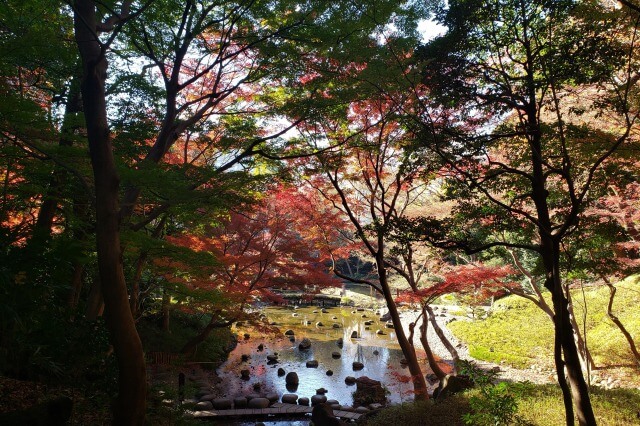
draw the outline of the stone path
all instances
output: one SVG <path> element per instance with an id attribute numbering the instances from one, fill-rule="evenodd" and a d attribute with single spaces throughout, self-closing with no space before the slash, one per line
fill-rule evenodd
<path id="1" fill-rule="evenodd" d="M 193 412 L 191 417 L 198 418 L 211 418 L 234 417 L 251 417 L 275 415 L 273 416 L 284 415 L 288 416 L 297 415 L 303 416 L 312 413 L 313 408 L 308 406 L 303 406 L 295 404 L 279 403 L 275 403 L 268 408 L 254 409 L 250 408 L 240 409 L 210 410 Z M 332 410 L 336 417 L 348 420 L 357 420 L 363 414 L 354 412 L 339 410 Z"/>

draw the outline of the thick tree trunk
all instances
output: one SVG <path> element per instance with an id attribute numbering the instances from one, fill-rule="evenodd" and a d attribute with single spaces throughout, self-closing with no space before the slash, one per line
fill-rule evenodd
<path id="1" fill-rule="evenodd" d="M 432 309 L 429 305 L 426 305 L 426 309 L 429 315 L 429 320 L 433 327 L 435 332 L 447 350 L 451 354 L 454 365 L 457 368 L 460 359 L 457 351 L 455 347 L 450 342 L 437 322 L 436 317 Z"/>
<path id="2" fill-rule="evenodd" d="M 113 414 L 113 424 L 126 426 L 143 425 L 146 411 L 146 374 L 143 350 L 129 306 L 127 290 L 123 269 L 118 216 L 119 209 L 118 200 L 119 181 L 116 170 L 106 112 L 105 84 L 107 68 L 105 47 L 96 39 L 97 30 L 96 3 L 90 0 L 76 0 L 74 4 L 74 22 L 75 36 L 83 66 L 82 92 L 88 138 L 96 192 L 96 233 L 98 262 L 101 288 L 105 304 L 105 317 L 118 363 L 119 373 L 118 381 L 119 391 Z"/>
<path id="3" fill-rule="evenodd" d="M 583 375 L 579 356 L 570 319 L 568 301 L 565 296 L 560 278 L 559 267 L 559 258 L 560 248 L 557 242 L 546 240 L 542 247 L 548 250 L 543 252 L 543 257 L 547 271 L 547 279 L 545 284 L 552 293 L 555 315 L 554 320 L 556 339 L 555 337 L 556 369 L 561 386 L 566 371 L 571 392 L 571 397 L 575 406 L 575 411 L 580 425 L 597 425 L 591 404 L 587 384 Z M 568 410 L 566 406 L 567 412 L 567 425 L 573 425 L 573 410 Z M 566 404 L 566 390 L 563 386 L 564 399 Z M 561 356 L 559 347 L 561 348 Z"/>
<path id="4" fill-rule="evenodd" d="M 446 374 L 440 367 L 437 362 L 435 358 L 428 342 L 427 336 L 428 324 L 428 314 L 423 307 L 423 317 L 422 322 L 420 328 L 420 340 L 426 353 L 429 366 L 438 379 L 441 380 L 445 378 Z"/>
<path id="5" fill-rule="evenodd" d="M 380 251 L 376 259 L 380 284 L 394 327 L 397 339 L 404 356 L 407 361 L 414 387 L 415 399 L 423 401 L 429 399 L 425 378 L 420 368 L 415 351 L 407 338 L 405 334 L 395 302 L 393 298 L 387 281 L 386 270 L 384 266 L 384 259 L 381 253 L 382 244 L 378 245 Z"/>

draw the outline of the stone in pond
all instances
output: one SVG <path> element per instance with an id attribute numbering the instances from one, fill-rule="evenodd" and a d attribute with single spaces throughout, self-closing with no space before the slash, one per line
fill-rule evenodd
<path id="1" fill-rule="evenodd" d="M 289 330 L 286 330 L 284 334 L 288 336 L 293 336 L 295 334 L 293 330 L 291 329 L 287 329 Z"/>
<path id="2" fill-rule="evenodd" d="M 386 322 L 385 325 L 386 328 L 390 328 L 392 329 L 394 328 L 394 324 L 393 323 L 389 321 L 390 322 Z"/>
<path id="3" fill-rule="evenodd" d="M 343 345 L 343 339 L 342 337 L 338 339 L 336 343 L 337 343 L 337 346 L 342 347 Z"/>
<path id="4" fill-rule="evenodd" d="M 244 336 L 244 340 L 248 340 L 250 338 L 250 334 L 248 333 L 244 333 L 243 338 Z"/>
<path id="5" fill-rule="evenodd" d="M 370 409 L 366 407 L 362 406 L 355 408 L 354 412 L 360 414 L 364 414 L 370 412 Z"/>
<path id="6" fill-rule="evenodd" d="M 270 393 L 266 395 L 266 398 L 271 402 L 269 403 L 274 403 L 278 401 L 279 397 L 277 393 Z"/>
<path id="7" fill-rule="evenodd" d="M 298 399 L 298 395 L 294 394 L 284 394 L 282 397 L 282 403 L 296 404 Z"/>
<path id="8" fill-rule="evenodd" d="M 314 406 L 318 404 L 324 403 L 327 401 L 327 397 L 324 395 L 313 395 L 310 400 L 311 401 L 311 405 Z"/>
<path id="9" fill-rule="evenodd" d="M 322 327 L 325 325 L 321 322 L 317 322 L 316 325 L 318 327 Z"/>
<path id="10" fill-rule="evenodd" d="M 271 355 L 267 355 L 267 357 L 266 357 L 269 362 L 277 362 L 278 360 L 278 356 L 274 354 L 269 354 Z"/>
<path id="11" fill-rule="evenodd" d="M 362 314 L 361 317 L 362 318 L 367 318 L 367 315 L 366 314 Z"/>
<path id="12" fill-rule="evenodd" d="M 289 339 L 290 342 L 295 342 L 295 338 L 294 336 L 290 336 Z"/>
<path id="13" fill-rule="evenodd" d="M 298 317 L 299 314 L 298 313 L 294 313 L 293 312 L 292 317 Z"/>
<path id="14" fill-rule="evenodd" d="M 377 356 L 378 354 L 379 356 L 379 351 L 377 350 L 375 350 L 374 349 L 373 354 Z"/>
<path id="15" fill-rule="evenodd" d="M 285 380 L 286 384 L 293 384 L 297 385 L 299 383 L 299 379 L 297 373 L 295 372 L 289 372 L 286 376 Z"/>
<path id="16" fill-rule="evenodd" d="M 379 335 L 384 335 L 386 334 L 383 330 L 379 329 L 377 331 L 376 329 L 376 334 Z"/>
<path id="17" fill-rule="evenodd" d="M 303 338 L 298 347 L 300 351 L 301 350 L 308 350 L 311 346 L 311 341 L 307 338 Z"/>
<path id="18" fill-rule="evenodd" d="M 327 376 L 333 376 L 334 372 L 331 370 L 327 370 L 326 373 Z"/>
<path id="19" fill-rule="evenodd" d="M 341 354 L 338 352 L 332 352 L 332 358 L 337 359 L 341 358 Z"/>
<path id="20" fill-rule="evenodd" d="M 212 403 L 209 401 L 200 401 L 202 402 L 198 402 L 195 406 L 195 410 L 198 411 L 202 411 L 211 410 L 213 407 Z"/>
<path id="21" fill-rule="evenodd" d="M 349 385 L 355 384 L 357 379 L 355 377 L 351 376 L 347 376 L 346 378 L 345 376 L 345 382 L 348 386 Z"/>
<path id="22" fill-rule="evenodd" d="M 338 319 L 335 315 L 334 317 L 333 315 L 332 320 L 337 320 Z"/>
<path id="23" fill-rule="evenodd" d="M 341 325 L 337 323 L 335 323 L 331 326 L 335 329 L 341 328 Z"/>
<path id="24" fill-rule="evenodd" d="M 309 368 L 317 368 L 319 364 L 317 360 L 308 360 L 306 363 L 306 367 Z"/>
<path id="25" fill-rule="evenodd" d="M 233 407 L 237 409 L 242 408 L 246 408 L 248 403 L 247 399 L 244 397 L 235 397 L 233 401 Z"/>
<path id="26" fill-rule="evenodd" d="M 322 308 L 321 311 L 321 313 L 328 313 L 328 311 L 324 308 Z"/>
<path id="27" fill-rule="evenodd" d="M 264 345 L 263 344 L 259 344 L 257 348 L 258 351 L 263 351 L 264 347 Z"/>
<path id="28" fill-rule="evenodd" d="M 212 404 L 213 408 L 218 410 L 227 409 L 231 409 L 232 407 L 232 403 L 231 399 L 227 398 L 217 398 L 213 400 L 212 399 Z M 243 398 L 245 401 L 246 403 L 246 399 Z"/>
<path id="29" fill-rule="evenodd" d="M 352 364 L 352 367 L 354 371 L 358 371 L 363 369 L 364 368 L 364 364 L 360 362 L 356 361 L 355 360 Z"/>
<path id="30" fill-rule="evenodd" d="M 373 321 L 369 320 L 365 321 L 364 324 L 365 326 L 372 325 L 373 323 Z"/>
<path id="31" fill-rule="evenodd" d="M 302 406 L 309 406 L 310 402 L 309 398 L 305 397 L 302 397 L 298 399 L 298 404 Z"/>
<path id="32" fill-rule="evenodd" d="M 249 354 L 242 354 L 241 357 L 241 361 L 243 362 L 247 362 L 249 360 L 250 356 Z"/>
<path id="33" fill-rule="evenodd" d="M 286 373 L 284 369 L 282 368 L 278 368 L 277 373 L 279 377 L 284 376 Z"/>
<path id="34" fill-rule="evenodd" d="M 310 325 L 313 323 L 309 320 L 308 320 L 306 321 L 305 322 L 306 325 Z"/>
<path id="35" fill-rule="evenodd" d="M 328 392 L 325 388 L 318 388 L 320 389 L 316 389 L 316 394 L 319 395 L 323 395 Z"/>
<path id="36" fill-rule="evenodd" d="M 250 376 L 250 370 L 248 369 L 243 369 L 239 372 L 241 373 L 241 378 L 244 380 L 249 380 Z"/>
<path id="37" fill-rule="evenodd" d="M 270 403 L 269 399 L 261 397 L 257 397 L 259 398 L 252 398 L 248 403 L 248 408 L 268 408 L 270 404 Z"/>
<path id="38" fill-rule="evenodd" d="M 358 332 L 354 330 L 353 332 L 352 330 L 351 337 L 352 339 L 357 338 L 358 338 Z"/>

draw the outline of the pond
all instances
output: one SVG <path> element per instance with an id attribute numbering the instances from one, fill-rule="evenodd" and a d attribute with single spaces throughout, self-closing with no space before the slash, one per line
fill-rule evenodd
<path id="1" fill-rule="evenodd" d="M 274 334 L 260 333 L 255 330 L 248 330 L 241 327 L 236 330 L 240 339 L 238 346 L 230 353 L 228 360 L 217 370 L 222 382 L 218 385 L 221 392 L 231 397 L 250 394 L 275 392 L 280 396 L 285 393 L 294 393 L 301 397 L 310 397 L 316 393 L 316 389 L 323 387 L 328 390 L 326 397 L 339 401 L 343 405 L 351 405 L 353 401 L 352 394 L 357 386 L 345 384 L 345 377 L 350 376 L 356 377 L 365 376 L 381 381 L 388 391 L 388 402 L 398 403 L 412 399 L 412 385 L 410 381 L 408 368 L 400 363 L 403 356 L 395 339 L 393 328 L 386 328 L 385 324 L 373 310 L 358 311 L 354 308 L 327 308 L 325 313 L 318 307 L 302 307 L 298 309 L 277 307 L 270 307 L 263 310 L 269 322 L 274 323 L 280 333 Z M 283 368 L 286 372 L 295 371 L 299 377 L 299 386 L 295 389 L 286 389 L 285 376 L 278 376 L 278 368 Z M 311 348 L 305 351 L 299 349 L 298 345 L 305 336 L 312 341 Z M 278 363 L 270 365 L 267 360 L 267 355 L 278 353 Z M 361 361 L 365 367 L 359 371 L 354 371 L 352 361 Z M 250 380 L 240 379 L 242 369 L 250 369 Z M 307 360 L 318 360 L 318 368 L 306 368 Z M 284 332 L 290 328 L 295 334 L 295 341 L 291 342 Z M 339 338 L 343 338 L 344 344 L 341 349 L 336 343 Z M 241 340 L 245 331 L 251 334 L 249 339 Z M 332 356 L 332 352 L 339 352 L 341 357 L 337 359 Z M 359 338 L 350 338 L 355 330 Z M 383 330 L 385 335 L 376 334 L 376 330 Z M 265 347 L 262 351 L 257 350 L 260 343 Z M 249 355 L 247 362 L 242 360 L 243 355 Z M 257 382 L 260 387 L 259 391 L 253 390 Z M 371 321 L 371 325 L 365 325 L 365 321 Z M 333 372 L 332 376 L 327 375 L 328 370 Z M 338 328 L 334 328 L 333 324 L 338 324 Z"/>

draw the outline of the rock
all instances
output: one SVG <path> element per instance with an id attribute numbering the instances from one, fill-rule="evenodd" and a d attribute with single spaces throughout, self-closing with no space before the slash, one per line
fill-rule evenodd
<path id="1" fill-rule="evenodd" d="M 321 311 L 321 313 L 328 313 L 328 311 L 324 308 L 322 308 Z"/>
<path id="2" fill-rule="evenodd" d="M 340 410 L 341 405 L 338 403 L 334 404 L 330 404 L 331 408 L 334 410 Z"/>
<path id="3" fill-rule="evenodd" d="M 385 314 L 380 317 L 380 321 L 381 321 L 385 322 L 390 320 L 391 318 L 391 317 L 390 313 L 386 313 L 388 314 Z"/>
<path id="4" fill-rule="evenodd" d="M 332 319 L 332 320 L 336 320 L 339 318 L 337 316 L 333 316 Z"/>
<path id="5" fill-rule="evenodd" d="M 250 338 L 250 334 L 248 333 L 244 333 L 243 338 L 244 336 L 244 340 L 248 340 Z"/>
<path id="6" fill-rule="evenodd" d="M 341 325 L 337 323 L 335 323 L 331 326 L 335 329 L 341 328 Z"/>
<path id="7" fill-rule="evenodd" d="M 343 411 L 349 412 L 353 412 L 355 411 L 354 407 L 346 405 L 341 405 L 340 410 Z"/>
<path id="8" fill-rule="evenodd" d="M 231 409 L 232 407 L 232 400 L 228 398 L 216 398 L 211 401 L 213 410 L 214 409 L 220 410 L 225 409 Z M 247 400 L 243 398 L 245 401 Z"/>
<path id="9" fill-rule="evenodd" d="M 286 384 L 298 385 L 299 384 L 299 380 L 298 376 L 296 372 L 289 372 L 286 376 L 285 380 Z"/>
<path id="10" fill-rule="evenodd" d="M 361 317 L 362 318 L 367 318 L 367 315 L 366 314 L 362 314 Z"/>
<path id="11" fill-rule="evenodd" d="M 379 335 L 384 335 L 386 334 L 383 330 L 379 329 L 377 331 L 376 329 L 376 334 Z"/>
<path id="12" fill-rule="evenodd" d="M 242 408 L 246 408 L 248 404 L 248 402 L 246 398 L 244 397 L 235 397 L 233 401 L 233 407 L 237 409 Z M 215 405 L 214 403 L 214 407 L 215 409 Z"/>
<path id="13" fill-rule="evenodd" d="M 259 397 L 257 398 L 252 398 L 248 403 L 248 408 L 268 408 L 270 404 L 270 403 L 269 399 L 263 397 Z"/>
<path id="14" fill-rule="evenodd" d="M 309 368 L 317 368 L 319 364 L 317 360 L 308 360 L 306 363 L 306 367 Z"/>
<path id="15" fill-rule="evenodd" d="M 394 324 L 391 322 L 389 321 L 385 323 L 385 327 L 388 328 L 394 329 L 392 328 L 394 328 Z"/>
<path id="16" fill-rule="evenodd" d="M 440 381 L 439 387 L 433 392 L 434 399 L 442 399 L 448 396 L 467 389 L 471 388 L 473 384 L 469 377 L 461 375 L 457 376 L 447 375 Z"/>
<path id="17" fill-rule="evenodd" d="M 354 412 L 356 413 L 363 414 L 370 412 L 370 409 L 366 407 L 362 406 L 355 408 Z"/>
<path id="18" fill-rule="evenodd" d="M 358 338 L 358 335 L 357 331 L 353 330 L 355 331 L 352 331 L 351 336 L 352 339 L 357 338 Z"/>
<path id="19" fill-rule="evenodd" d="M 282 368 L 278 368 L 277 373 L 278 376 L 280 377 L 285 375 L 286 373 L 284 369 Z"/>
<path id="20" fill-rule="evenodd" d="M 365 326 L 369 326 L 373 324 L 373 321 L 369 320 L 367 321 L 365 321 L 364 324 Z"/>
<path id="21" fill-rule="evenodd" d="M 379 355 L 379 351 L 378 350 L 374 350 L 373 353 L 373 355 L 377 355 L 375 356 Z"/>
<path id="22" fill-rule="evenodd" d="M 332 358 L 337 359 L 341 358 L 341 353 L 340 353 L 336 351 L 332 352 Z"/>
<path id="23" fill-rule="evenodd" d="M 311 346 L 311 341 L 307 338 L 306 337 L 302 339 L 298 346 L 299 350 L 308 350 Z"/>
<path id="24" fill-rule="evenodd" d="M 342 348 L 344 341 L 343 343 L 343 338 L 339 338 L 336 342 L 337 346 L 341 347 Z"/>
<path id="25" fill-rule="evenodd" d="M 205 411 L 213 409 L 213 405 L 212 405 L 211 401 L 200 401 L 202 402 L 198 402 L 195 406 L 195 410 L 198 411 Z"/>
<path id="26" fill-rule="evenodd" d="M 312 422 L 314 426 L 338 426 L 347 424 L 336 418 L 333 412 L 333 408 L 329 404 L 325 403 L 321 403 L 315 405 L 312 412 Z"/>
<path id="27" fill-rule="evenodd" d="M 279 324 L 278 323 L 274 321 L 273 321 L 269 323 L 271 326 L 275 326 Z"/>
<path id="28" fill-rule="evenodd" d="M 363 369 L 364 368 L 364 364 L 360 362 L 356 361 L 355 360 L 352 364 L 352 367 L 354 371 L 358 371 Z"/>
<path id="29" fill-rule="evenodd" d="M 302 397 L 298 399 L 298 405 L 304 406 L 308 406 L 310 405 L 310 401 L 309 398 L 305 397 Z"/>
<path id="30" fill-rule="evenodd" d="M 293 312 L 292 317 L 297 317 L 300 315 L 298 313 L 294 313 Z"/>
<path id="31" fill-rule="evenodd" d="M 270 393 L 266 395 L 266 398 L 271 402 L 269 403 L 274 403 L 278 401 L 279 397 L 280 396 L 276 393 Z"/>
<path id="32" fill-rule="evenodd" d="M 365 330 L 370 330 L 370 327 L 369 326 L 365 326 Z"/>
<path id="33" fill-rule="evenodd" d="M 261 386 L 262 386 L 260 382 L 255 382 L 257 383 L 254 383 L 252 387 L 254 391 L 259 392 L 261 388 Z"/>
<path id="34" fill-rule="evenodd" d="M 328 399 L 326 403 L 331 405 L 338 404 L 339 404 L 339 401 L 338 401 L 334 399 Z"/>
<path id="35" fill-rule="evenodd" d="M 329 369 L 329 370 L 326 371 L 326 375 L 329 376 L 333 376 L 334 372 L 333 371 Z"/>
<path id="36" fill-rule="evenodd" d="M 364 312 L 365 310 L 366 309 L 360 307 L 356 309 L 358 312 Z"/>
<path id="37" fill-rule="evenodd" d="M 216 398 L 216 395 L 212 394 L 208 394 L 201 396 L 199 399 L 199 401 L 210 401 Z"/>
<path id="38" fill-rule="evenodd" d="M 295 338 L 294 336 L 290 336 L 289 339 L 290 342 L 295 342 Z"/>
<path id="39" fill-rule="evenodd" d="M 319 327 L 323 327 L 324 325 L 323 323 L 319 321 L 319 322 L 316 323 L 316 326 Z"/>
<path id="40" fill-rule="evenodd" d="M 366 376 L 361 376 L 356 381 L 357 388 L 353 396 L 354 406 L 367 406 L 372 403 L 386 404 L 386 395 L 380 381 L 371 379 Z"/>
<path id="41" fill-rule="evenodd" d="M 327 397 L 324 395 L 313 395 L 310 400 L 311 401 L 311 405 L 314 406 L 321 403 L 325 403 L 327 401 Z"/>
<path id="42" fill-rule="evenodd" d="M 263 344 L 259 344 L 257 348 L 258 351 L 262 351 L 264 350 L 264 346 Z"/>
<path id="43" fill-rule="evenodd" d="M 277 362 L 278 360 L 278 356 L 274 354 L 269 354 L 271 355 L 267 355 L 267 357 L 266 357 L 269 362 Z"/>
<path id="44" fill-rule="evenodd" d="M 326 389 L 321 387 L 322 388 L 316 389 L 316 394 L 321 395 L 323 395 L 328 392 Z"/>
<path id="45" fill-rule="evenodd" d="M 241 379 L 245 380 L 249 380 L 250 376 L 250 370 L 248 369 L 243 369 L 240 371 L 241 375 Z"/>
<path id="46" fill-rule="evenodd" d="M 291 329 L 287 329 L 289 330 L 286 330 L 284 334 L 288 336 L 292 336 L 295 335 L 294 331 Z"/>
<path id="47" fill-rule="evenodd" d="M 383 405 L 379 403 L 371 403 L 373 404 L 369 404 L 368 408 L 371 410 L 375 410 L 379 409 L 383 407 Z"/>
<path id="48" fill-rule="evenodd" d="M 310 325 L 313 323 L 309 320 L 306 320 L 305 323 L 306 325 Z"/>
<path id="49" fill-rule="evenodd" d="M 241 362 L 246 362 L 250 359 L 250 355 L 248 354 L 242 354 L 241 357 Z"/>
<path id="50" fill-rule="evenodd" d="M 313 311 L 311 312 L 315 314 L 319 312 L 317 310 L 313 310 Z"/>
<path id="51" fill-rule="evenodd" d="M 295 404 L 296 404 L 298 399 L 298 395 L 294 394 L 284 394 L 281 399 L 282 403 Z"/>
<path id="52" fill-rule="evenodd" d="M 346 378 L 345 376 L 345 382 L 347 385 L 351 385 L 355 384 L 357 379 L 355 377 L 351 376 L 347 376 Z"/>

